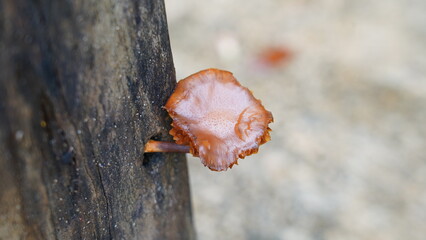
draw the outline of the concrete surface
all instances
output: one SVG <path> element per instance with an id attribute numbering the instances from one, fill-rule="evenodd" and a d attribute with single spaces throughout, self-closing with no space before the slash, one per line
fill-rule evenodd
<path id="1" fill-rule="evenodd" d="M 261 152 L 240 161 L 240 165 L 221 173 L 212 172 L 203 166 L 197 158 L 190 158 L 190 172 L 195 222 L 199 239 L 285 239 L 294 240 L 317 239 L 387 239 L 425 239 L 426 233 L 426 0 L 351 1 L 326 0 L 272 1 L 228 1 L 166 0 L 170 34 L 178 80 L 204 68 L 215 67 L 232 71 L 242 84 L 250 88 L 254 93 L 274 115 L 272 141 L 261 147 Z M 259 69 L 255 64 L 258 53 L 270 46 L 282 46 L 290 49 L 295 55 L 287 64 L 267 69 Z"/>

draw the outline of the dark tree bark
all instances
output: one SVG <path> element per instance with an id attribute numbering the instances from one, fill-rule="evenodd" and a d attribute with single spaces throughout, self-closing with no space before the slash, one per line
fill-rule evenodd
<path id="1" fill-rule="evenodd" d="M 162 108 L 175 85 L 175 78 L 163 1 L 147 0 L 90 1 L 38 0 L 0 0 L 0 239 L 192 239 L 194 235 L 192 223 L 186 160 L 183 154 L 143 154 L 144 143 L 150 139 L 172 140 L 168 134 L 170 119 Z"/>

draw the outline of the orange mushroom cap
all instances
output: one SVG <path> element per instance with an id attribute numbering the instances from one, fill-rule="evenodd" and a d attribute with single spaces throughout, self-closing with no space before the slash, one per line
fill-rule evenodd
<path id="1" fill-rule="evenodd" d="M 223 171 L 237 163 L 238 159 L 256 153 L 260 145 L 270 140 L 268 124 L 273 121 L 272 114 L 263 107 L 260 101 L 253 96 L 250 90 L 240 85 L 231 72 L 215 69 L 207 69 L 194 74 L 178 82 L 174 92 L 166 103 L 165 108 L 173 119 L 172 128 L 170 132 L 177 144 L 190 145 L 190 152 L 201 159 L 202 163 L 210 169 L 216 171 Z"/>

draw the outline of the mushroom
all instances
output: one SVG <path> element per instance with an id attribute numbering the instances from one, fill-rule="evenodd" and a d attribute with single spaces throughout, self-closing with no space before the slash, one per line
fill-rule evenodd
<path id="1" fill-rule="evenodd" d="M 264 108 L 260 101 L 253 96 L 250 90 L 240 85 L 231 72 L 217 69 L 206 69 L 179 81 L 174 92 L 170 97 L 164 107 L 173 120 L 170 132 L 177 145 L 171 144 L 150 140 L 145 147 L 145 152 L 188 152 L 201 159 L 202 163 L 210 169 L 216 171 L 224 171 L 238 163 L 238 158 L 242 158 L 257 152 L 260 145 L 270 140 L 268 124 L 274 121 L 272 114 Z"/>

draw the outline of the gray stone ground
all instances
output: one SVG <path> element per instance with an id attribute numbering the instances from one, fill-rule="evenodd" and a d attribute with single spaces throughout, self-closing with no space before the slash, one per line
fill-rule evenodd
<path id="1" fill-rule="evenodd" d="M 426 239 L 426 0 L 349 1 L 328 0 L 232 1 L 166 0 L 170 34 L 176 70 L 179 79 L 209 66 L 231 70 L 242 84 L 252 89 L 254 93 L 274 115 L 272 141 L 263 146 L 258 154 L 240 161 L 240 165 L 221 173 L 212 172 L 203 166 L 197 158 L 190 158 L 190 172 L 195 222 L 199 239 L 286 239 L 293 240 L 316 239 L 387 239 Z M 282 45 L 294 50 L 294 57 L 286 66 L 261 71 L 253 65 L 256 54 L 264 47 Z"/>

